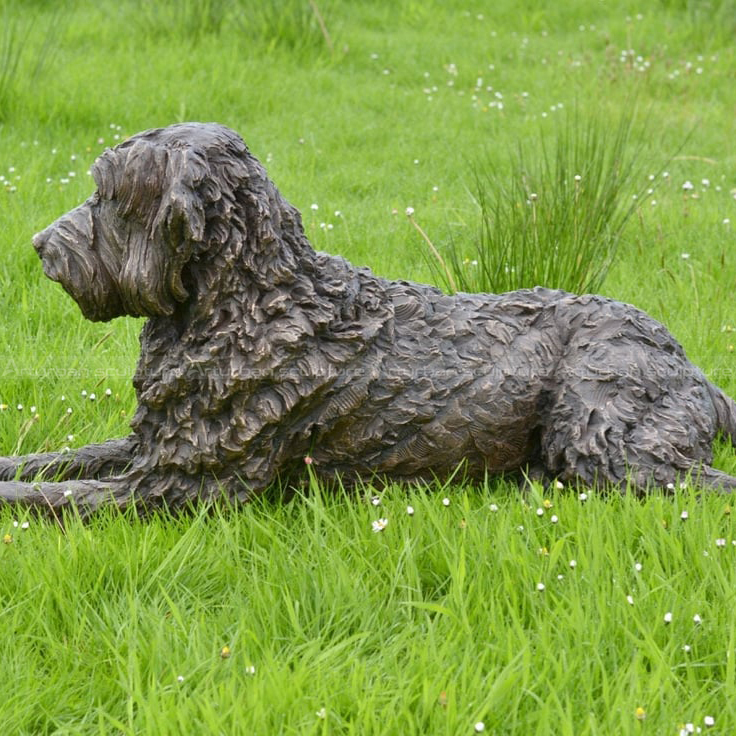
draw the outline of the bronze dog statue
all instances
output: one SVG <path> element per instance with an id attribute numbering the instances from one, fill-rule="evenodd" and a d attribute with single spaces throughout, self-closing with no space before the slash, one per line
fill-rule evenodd
<path id="1" fill-rule="evenodd" d="M 302 473 L 307 455 L 316 474 L 322 478 L 422 480 L 449 475 L 461 464 L 470 478 L 522 470 L 592 486 L 666 487 L 689 475 L 700 487 L 736 489 L 736 478 L 713 469 L 711 444 L 719 430 L 736 442 L 736 405 L 689 362 L 680 346 L 662 325 L 634 307 L 605 298 L 537 288 L 502 294 L 444 294 L 432 286 L 383 279 L 338 257 L 315 252 L 304 235 L 299 213 L 285 201 L 237 134 L 217 124 L 183 124 L 143 132 L 101 155 L 92 168 L 98 191 L 33 239 L 47 275 L 62 285 L 90 320 L 108 320 L 121 315 L 146 316 L 135 383 L 138 405 L 130 436 L 66 453 L 0 459 L 0 500 L 58 508 L 73 501 L 91 510 L 103 502 L 180 505 L 189 500 L 222 496 L 244 502 L 276 481 Z"/>

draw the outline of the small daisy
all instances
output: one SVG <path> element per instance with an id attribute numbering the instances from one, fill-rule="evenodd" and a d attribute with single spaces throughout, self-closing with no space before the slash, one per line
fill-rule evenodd
<path id="1" fill-rule="evenodd" d="M 711 716 L 706 715 L 704 718 L 704 724 L 708 727 L 713 727 L 715 724 L 715 719 Z"/>
<path id="2" fill-rule="evenodd" d="M 575 569 L 577 565 L 577 564 L 576 560 L 572 559 L 569 563 L 569 567 L 572 569 Z"/>
<path id="3" fill-rule="evenodd" d="M 498 505 L 494 503 L 491 503 L 489 507 L 490 511 L 495 512 L 497 512 L 499 509 Z"/>
<path id="4" fill-rule="evenodd" d="M 412 217 L 415 211 L 413 207 L 410 206 L 405 208 L 405 213 L 407 217 Z"/>
<path id="5" fill-rule="evenodd" d="M 702 619 L 700 615 L 696 613 L 693 617 L 693 622 L 696 624 L 700 624 L 702 623 Z"/>
<path id="6" fill-rule="evenodd" d="M 635 562 L 634 568 L 636 572 L 641 572 L 642 568 L 643 568 L 642 564 L 637 562 L 636 564 Z"/>
<path id="7" fill-rule="evenodd" d="M 588 498 L 588 497 L 587 493 L 583 492 L 581 492 L 578 497 L 580 501 L 585 502 Z"/>
<path id="8" fill-rule="evenodd" d="M 184 676 L 180 675 L 177 676 L 177 680 L 179 683 L 183 683 L 185 679 Z"/>
<path id="9" fill-rule="evenodd" d="M 551 500 L 547 499 L 545 499 L 542 504 L 545 509 L 549 509 L 552 508 L 553 505 Z"/>
<path id="10" fill-rule="evenodd" d="M 371 499 L 371 504 L 374 506 L 379 506 L 381 503 L 381 498 L 377 496 L 373 496 Z"/>
<path id="11" fill-rule="evenodd" d="M 537 516 L 541 516 L 540 517 L 544 515 L 544 509 L 540 507 L 536 509 L 536 512 Z"/>
<path id="12" fill-rule="evenodd" d="M 480 721 L 475 724 L 474 729 L 476 733 L 480 733 L 484 731 L 485 730 L 485 726 L 483 722 Z"/>
<path id="13" fill-rule="evenodd" d="M 545 586 L 544 583 L 540 582 L 536 584 L 536 589 L 538 592 L 542 592 L 545 590 Z"/>
<path id="14" fill-rule="evenodd" d="M 245 673 L 252 676 L 256 674 L 256 669 L 254 665 L 249 665 L 245 667 Z"/>
<path id="15" fill-rule="evenodd" d="M 372 528 L 373 532 L 377 533 L 383 531 L 386 527 L 388 523 L 388 520 L 384 518 L 380 518 L 372 522 Z"/>
<path id="16" fill-rule="evenodd" d="M 688 519 L 689 518 L 689 514 L 687 510 L 683 510 L 681 513 L 680 518 L 684 521 Z"/>
<path id="17" fill-rule="evenodd" d="M 646 717 L 646 713 L 645 709 L 641 707 L 637 707 L 635 713 L 635 717 L 639 720 L 644 720 Z"/>
<path id="18" fill-rule="evenodd" d="M 551 523 L 556 524 L 557 524 L 559 520 L 557 515 L 552 515 L 550 518 Z"/>
<path id="19" fill-rule="evenodd" d="M 664 614 L 664 623 L 667 624 L 671 623 L 673 618 L 673 614 L 669 611 Z"/>
<path id="20" fill-rule="evenodd" d="M 320 719 L 325 719 L 327 714 L 326 708 L 322 707 L 315 713 L 316 717 Z"/>
<path id="21" fill-rule="evenodd" d="M 627 594 L 626 599 L 629 605 L 634 605 L 634 601 L 633 596 Z"/>
<path id="22" fill-rule="evenodd" d="M 443 497 L 442 504 L 446 507 L 448 507 L 450 504 L 450 499 L 446 497 L 444 499 Z"/>
<path id="23" fill-rule="evenodd" d="M 231 649 L 227 646 L 223 646 L 220 651 L 220 654 L 221 658 L 226 659 L 230 657 L 231 655 Z"/>
<path id="24" fill-rule="evenodd" d="M 415 511 L 413 507 L 414 506 L 409 505 L 408 507 L 407 505 L 406 511 L 407 515 L 412 516 L 413 516 Z"/>

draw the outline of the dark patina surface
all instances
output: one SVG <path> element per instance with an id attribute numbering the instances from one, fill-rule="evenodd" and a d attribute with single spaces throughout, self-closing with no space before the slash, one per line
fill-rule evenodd
<path id="1" fill-rule="evenodd" d="M 149 506 L 222 496 L 245 502 L 275 481 L 303 472 L 305 455 L 317 474 L 326 478 L 416 480 L 447 476 L 462 463 L 468 477 L 519 471 L 595 486 L 667 487 L 688 475 L 702 487 L 733 490 L 736 479 L 711 468 L 713 439 L 720 430 L 736 441 L 736 405 L 689 362 L 680 346 L 662 325 L 632 306 L 601 297 L 538 288 L 502 294 L 444 294 L 432 286 L 383 279 L 338 257 L 315 252 L 304 235 L 299 213 L 285 201 L 237 134 L 217 124 L 184 124 L 143 132 L 101 155 L 91 170 L 98 188 L 91 198 L 33 238 L 47 276 L 61 284 L 90 320 L 108 320 L 121 315 L 147 316 L 135 380 L 138 405 L 129 437 L 79 449 L 72 453 L 0 458 L 0 500 L 56 507 L 75 501 L 91 510 L 107 500 L 124 506 L 136 497 Z"/>

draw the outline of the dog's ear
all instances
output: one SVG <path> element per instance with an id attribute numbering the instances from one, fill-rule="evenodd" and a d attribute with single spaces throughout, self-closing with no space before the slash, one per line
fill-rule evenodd
<path id="1" fill-rule="evenodd" d="M 111 177 L 119 214 L 129 225 L 127 251 L 124 255 L 118 282 L 127 313 L 139 316 L 171 315 L 179 304 L 187 299 L 188 293 L 182 281 L 182 271 L 199 244 L 203 243 L 205 228 L 205 207 L 200 189 L 209 178 L 209 169 L 205 153 L 189 147 L 166 148 L 139 138 L 126 150 L 117 149 L 114 153 L 125 158 L 121 171 L 113 163 Z"/>

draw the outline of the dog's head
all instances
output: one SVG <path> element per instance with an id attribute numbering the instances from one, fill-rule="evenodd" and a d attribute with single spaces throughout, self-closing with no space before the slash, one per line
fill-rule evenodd
<path id="1" fill-rule="evenodd" d="M 42 259 L 45 274 L 60 284 L 76 300 L 87 319 L 102 321 L 122 315 L 143 316 L 171 315 L 189 296 L 184 270 L 187 263 L 202 250 L 207 239 L 214 237 L 223 239 L 226 235 L 206 232 L 211 207 L 229 208 L 237 185 L 248 177 L 250 157 L 241 137 L 221 125 L 189 123 L 144 132 L 103 153 L 91 169 L 98 190 L 85 202 L 33 237 L 34 246 Z"/>

